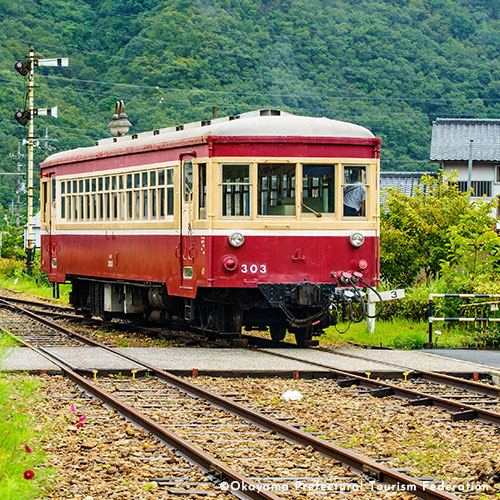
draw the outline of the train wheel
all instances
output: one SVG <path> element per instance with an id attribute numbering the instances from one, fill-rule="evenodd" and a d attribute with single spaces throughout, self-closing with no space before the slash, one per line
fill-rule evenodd
<path id="1" fill-rule="evenodd" d="M 269 327 L 272 341 L 277 344 L 278 343 L 283 340 L 286 334 L 286 327 L 284 326 L 274 325 Z"/>
<path id="2" fill-rule="evenodd" d="M 307 332 L 302 329 L 295 332 L 294 333 L 296 341 L 297 346 L 300 347 L 306 347 L 307 343 Z"/>

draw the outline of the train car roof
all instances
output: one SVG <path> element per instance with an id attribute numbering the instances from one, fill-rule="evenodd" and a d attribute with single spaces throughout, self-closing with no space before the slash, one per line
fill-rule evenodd
<path id="1" fill-rule="evenodd" d="M 42 164 L 60 163 L 66 159 L 75 159 L 80 156 L 87 157 L 117 150 L 125 151 L 128 146 L 132 148 L 163 143 L 183 141 L 189 139 L 203 138 L 211 136 L 221 137 L 320 137 L 369 139 L 376 137 L 366 128 L 352 123 L 335 120 L 324 117 L 310 117 L 296 115 L 278 110 L 258 110 L 231 116 L 177 126 L 159 129 L 152 131 L 98 140 L 94 146 L 79 148 L 57 153 L 48 157 Z"/>

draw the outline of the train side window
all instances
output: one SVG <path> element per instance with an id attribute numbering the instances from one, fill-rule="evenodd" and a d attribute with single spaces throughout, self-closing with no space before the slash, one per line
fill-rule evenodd
<path id="1" fill-rule="evenodd" d="M 206 219 L 206 201 L 207 181 L 206 168 L 206 164 L 198 164 L 199 188 L 198 196 L 199 200 L 199 219 Z"/>
<path id="2" fill-rule="evenodd" d="M 166 171 L 167 176 L 166 177 L 166 215 L 173 215 L 174 213 L 174 170 L 175 169 L 171 168 Z"/>
<path id="3" fill-rule="evenodd" d="M 92 194 L 92 203 L 91 201 L 92 209 L 92 214 L 91 218 L 93 221 L 97 220 L 97 196 L 94 192 L 94 194 Z"/>
<path id="4" fill-rule="evenodd" d="M 135 220 L 140 220 L 140 215 L 141 203 L 140 198 L 141 200 L 140 191 L 135 189 L 134 194 L 134 207 L 135 205 L 134 216 Z"/>
<path id="5" fill-rule="evenodd" d="M 193 190 L 193 165 L 192 161 L 185 161 L 183 165 L 183 174 L 184 196 L 184 201 L 189 203 Z"/>
<path id="6" fill-rule="evenodd" d="M 60 191 L 61 195 L 60 200 L 60 215 L 61 219 L 66 219 L 66 195 L 65 197 L 66 189 L 66 184 L 63 180 L 60 184 Z"/>
<path id="7" fill-rule="evenodd" d="M 155 189 L 150 189 L 150 194 L 151 202 L 150 200 L 151 206 L 151 217 L 154 219 L 158 218 L 157 217 L 157 190 Z"/>
<path id="8" fill-rule="evenodd" d="M 367 188 L 366 179 L 366 166 L 344 166 L 343 200 L 343 215 L 348 217 L 355 216 L 366 217 L 366 192 Z"/>
<path id="9" fill-rule="evenodd" d="M 295 182 L 296 176 L 295 172 L 296 164 L 258 164 L 258 204 L 259 210 L 258 215 L 287 216 L 295 216 Z"/>
<path id="10" fill-rule="evenodd" d="M 148 190 L 143 190 L 142 193 L 142 202 L 143 200 L 142 207 L 142 214 L 141 214 L 143 219 L 148 219 L 149 214 L 148 205 L 149 203 Z"/>
<path id="11" fill-rule="evenodd" d="M 49 223 L 49 218 L 50 210 L 48 204 L 49 204 L 48 195 L 48 187 L 49 179 L 45 180 L 42 180 L 41 185 L 41 189 L 40 193 L 41 199 L 40 204 L 42 213 L 41 214 L 41 221 L 44 225 Z"/>
<path id="12" fill-rule="evenodd" d="M 86 204 L 86 220 L 89 221 L 91 220 L 91 195 L 87 194 L 85 194 Z"/>
<path id="13" fill-rule="evenodd" d="M 303 165 L 302 211 L 302 213 L 307 214 L 335 213 L 335 165 Z"/>
<path id="14" fill-rule="evenodd" d="M 133 218 L 133 193 L 132 191 L 128 191 L 127 197 L 127 201 L 128 211 L 127 216 L 128 220 L 132 220 Z"/>
<path id="15" fill-rule="evenodd" d="M 126 194 L 124 191 L 120 191 L 119 195 L 120 203 L 120 207 L 119 211 L 120 215 L 120 220 L 125 220 L 126 212 Z"/>
<path id="16" fill-rule="evenodd" d="M 72 220 L 75 222 L 78 221 L 78 197 L 79 196 L 75 195 L 73 197 L 73 210 L 74 208 Z M 73 192 L 75 193 L 76 191 L 74 190 Z"/>
<path id="17" fill-rule="evenodd" d="M 85 205 L 84 194 L 82 193 L 83 194 L 79 194 L 80 206 L 80 211 L 79 215 L 80 217 L 80 221 L 84 221 L 85 219 Z"/>
<path id="18" fill-rule="evenodd" d="M 166 188 L 163 187 L 159 188 L 159 215 L 162 219 L 165 215 L 165 189 Z"/>
<path id="19" fill-rule="evenodd" d="M 222 169 L 221 198 L 222 202 L 222 216 L 250 216 L 250 166 L 247 164 L 223 164 Z"/>

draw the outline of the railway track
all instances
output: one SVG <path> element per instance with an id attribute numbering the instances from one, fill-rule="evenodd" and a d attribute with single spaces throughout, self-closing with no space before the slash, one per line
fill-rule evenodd
<path id="1" fill-rule="evenodd" d="M 100 399 L 130 420 L 177 449 L 213 475 L 221 487 L 250 498 L 280 498 L 273 491 L 281 491 L 293 495 L 308 495 L 308 490 L 301 491 L 297 484 L 308 484 L 320 480 L 322 485 L 333 485 L 335 495 L 340 487 L 344 491 L 359 491 L 370 487 L 369 496 L 384 496 L 386 490 L 372 485 L 385 485 L 397 492 L 410 492 L 418 497 L 432 499 L 458 498 L 448 492 L 433 488 L 427 483 L 385 466 L 381 463 L 340 447 L 223 396 L 212 392 L 150 365 L 121 354 L 111 348 L 91 339 L 86 339 L 75 332 L 65 332 L 72 337 L 114 353 L 142 366 L 148 373 L 147 379 L 126 382 L 90 380 L 78 374 L 68 362 L 55 358 L 47 348 L 41 351 L 24 338 L 23 342 L 57 364 L 65 374 L 86 392 Z M 21 308 L 22 312 L 48 328 L 60 331 L 66 329 Z"/>
<path id="2" fill-rule="evenodd" d="M 46 415 L 65 415 L 65 423 L 57 428 L 57 439 L 48 439 L 46 443 L 48 466 L 59 466 L 57 476 L 53 478 L 54 484 L 46 494 L 50 498 L 99 497 L 157 499 L 160 485 L 162 498 L 166 494 L 170 498 L 194 498 L 215 497 L 220 500 L 234 498 L 231 493 L 223 494 L 210 473 L 191 463 L 173 448 L 159 441 L 147 431 L 133 425 L 110 408 L 101 404 L 99 400 L 84 392 L 69 380 L 59 375 L 46 376 L 45 395 L 39 411 Z M 80 430 L 74 428 L 73 422 L 85 417 Z M 78 466 L 67 467 L 67 462 Z M 161 485 L 156 479 L 161 479 Z"/>
<path id="3" fill-rule="evenodd" d="M 421 371 L 398 365 L 408 376 L 413 375 L 409 382 L 397 382 L 372 379 L 369 374 L 363 376 L 350 372 L 339 370 L 329 364 L 316 362 L 306 358 L 259 349 L 259 352 L 263 352 L 269 355 L 292 360 L 328 370 L 336 379 L 339 386 L 344 387 L 357 386 L 366 390 L 374 397 L 385 397 L 390 396 L 407 399 L 409 405 L 422 406 L 435 406 L 448 411 L 453 421 L 476 419 L 486 423 L 500 426 L 500 387 L 433 372 Z M 372 361 L 372 359 L 355 356 L 361 359 Z"/>
<path id="4" fill-rule="evenodd" d="M 407 399 L 410 405 L 433 405 L 449 411 L 453 420 L 468 419 L 478 419 L 484 422 L 500 425 L 500 387 L 438 373 L 412 369 L 405 366 L 386 362 L 380 362 L 392 367 L 398 367 L 405 376 L 405 381 L 401 382 L 376 380 L 348 372 L 339 370 L 328 364 L 315 362 L 303 357 L 279 353 L 268 350 L 258 349 L 263 353 L 270 356 L 275 356 L 292 360 L 329 370 L 338 380 L 340 386 L 356 385 L 368 391 L 372 395 L 378 397 L 393 396 Z M 63 327 L 52 330 L 47 336 L 47 341 L 53 340 L 51 345 L 82 345 L 85 341 L 85 337 L 81 338 L 69 329 Z M 13 300 L 5 298 L 2 300 L 24 305 L 33 306 L 33 302 L 17 299 Z M 335 354 L 368 361 L 374 360 L 359 355 L 336 353 Z M 35 306 L 42 307 L 41 312 L 45 314 L 44 304 L 36 302 Z M 45 342 L 44 337 L 40 337 L 38 341 Z M 319 350 L 330 352 L 326 349 Z"/>
<path id="5" fill-rule="evenodd" d="M 340 386 L 344 387 L 354 385 L 368 391 L 372 396 L 379 397 L 393 396 L 407 399 L 410 405 L 426 405 L 435 406 L 449 411 L 453 420 L 470 419 L 478 419 L 484 422 L 500 425 L 500 387 L 438 373 L 413 369 L 406 366 L 382 361 L 376 362 L 398 368 L 404 375 L 404 381 L 393 381 L 389 382 L 373 379 L 348 372 L 339 370 L 328 364 L 315 362 L 303 357 L 279 353 L 259 348 L 259 352 L 269 355 L 288 359 L 329 370 L 337 379 Z M 47 343 L 52 339 L 52 345 L 81 345 L 86 341 L 68 329 L 63 327 L 52 331 L 46 337 Z M 3 297 L 3 301 L 37 308 L 37 312 L 45 315 L 47 310 L 51 310 L 53 305 Z M 358 355 L 347 354 L 336 351 L 335 354 L 365 361 L 374 361 L 372 359 Z M 265 347 L 271 344 L 265 339 L 247 336 L 247 340 L 256 342 Z M 228 346 L 224 343 L 211 342 L 205 339 L 209 346 Z M 322 348 L 311 348 L 327 352 L 332 351 Z M 160 329 L 151 329 L 149 333 L 157 333 Z M 40 337 L 38 341 L 43 343 L 46 338 Z M 200 341 L 200 337 L 193 335 L 192 340 L 196 338 Z M 62 306 L 62 310 L 68 310 Z"/>
<path id="6" fill-rule="evenodd" d="M 87 317 L 80 315 L 74 308 L 36 301 L 1 295 L 0 299 L 11 304 L 21 306 L 26 310 L 35 314 L 53 318 L 57 320 L 62 320 L 72 324 L 76 323 L 80 324 L 97 326 L 112 331 L 120 331 L 126 333 L 135 332 L 146 336 L 152 339 L 168 340 L 185 345 L 190 346 L 197 345 L 211 347 L 230 347 L 230 343 L 223 339 L 211 338 L 212 334 L 204 334 L 201 332 L 193 332 L 174 330 L 167 330 L 164 328 L 135 323 L 128 321 L 107 321 L 99 318 Z M 247 339 L 242 344 L 246 345 Z"/>

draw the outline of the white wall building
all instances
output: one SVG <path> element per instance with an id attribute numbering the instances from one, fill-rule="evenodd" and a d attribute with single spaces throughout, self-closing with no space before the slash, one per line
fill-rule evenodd
<path id="1" fill-rule="evenodd" d="M 33 218 L 33 233 L 34 233 L 36 249 L 40 250 L 41 240 L 41 212 L 38 212 Z M 27 224 L 25 224 L 24 229 L 24 249 L 28 248 L 27 247 Z"/>
<path id="2" fill-rule="evenodd" d="M 500 194 L 500 119 L 472 119 L 450 118 L 439 118 L 433 123 L 431 144 L 430 161 L 438 163 L 443 170 L 448 171 L 455 170 L 458 174 L 459 187 L 463 192 L 467 191 L 468 169 L 472 139 L 472 162 L 471 185 L 476 198 L 483 198 L 490 199 Z M 498 219 L 497 227 L 500 231 L 500 202 L 492 214 Z"/>

